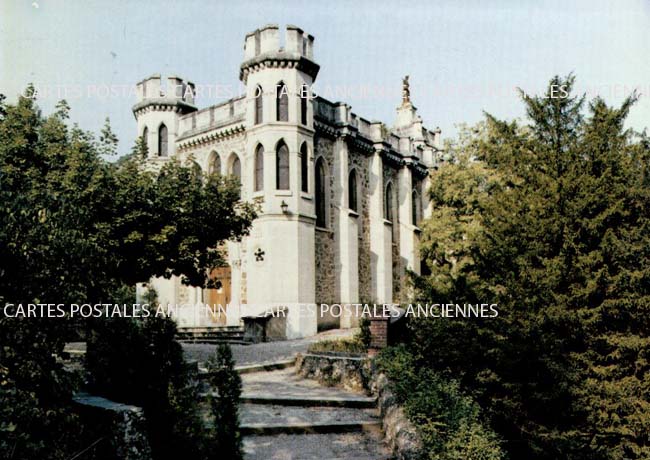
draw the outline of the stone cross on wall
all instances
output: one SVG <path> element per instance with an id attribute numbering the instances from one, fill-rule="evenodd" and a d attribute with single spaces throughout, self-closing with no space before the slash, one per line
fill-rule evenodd
<path id="1" fill-rule="evenodd" d="M 254 254 L 256 261 L 259 262 L 263 261 L 264 259 L 265 252 L 260 249 L 262 248 L 258 248 L 256 252 Z"/>
<path id="2" fill-rule="evenodd" d="M 409 75 L 408 75 L 404 77 L 402 82 L 403 84 L 402 94 L 403 104 L 404 105 L 410 104 L 410 90 Z"/>

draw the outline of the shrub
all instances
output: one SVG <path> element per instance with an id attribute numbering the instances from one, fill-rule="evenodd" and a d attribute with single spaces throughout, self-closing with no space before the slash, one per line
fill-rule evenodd
<path id="1" fill-rule="evenodd" d="M 398 402 L 403 406 L 407 416 L 417 428 L 423 443 L 424 458 L 440 460 L 500 460 L 505 458 L 498 437 L 483 423 L 479 406 L 469 397 L 463 394 L 457 382 L 443 377 L 428 368 L 418 365 L 417 361 L 405 345 L 383 349 L 376 361 L 378 370 L 385 373 L 389 380 Z"/>
<path id="2" fill-rule="evenodd" d="M 89 388 L 95 393 L 120 402 L 142 406 L 146 418 L 147 432 L 154 460 L 178 459 L 201 460 L 208 458 L 205 454 L 206 439 L 198 408 L 199 395 L 198 384 L 192 377 L 184 360 L 181 346 L 175 341 L 176 325 L 171 319 L 156 317 L 136 320 L 124 319 L 105 319 L 97 323 L 88 341 L 87 366 L 89 373 Z"/>
<path id="3" fill-rule="evenodd" d="M 354 354 L 363 354 L 367 352 L 367 348 L 357 337 L 349 339 L 324 340 L 311 344 L 308 348 L 308 352 L 313 353 L 331 353 Z"/>
<path id="4" fill-rule="evenodd" d="M 241 379 L 234 367 L 234 362 L 229 344 L 220 344 L 215 353 L 207 362 L 208 371 L 211 375 L 211 382 L 217 393 L 209 398 L 213 420 L 211 441 L 212 445 L 211 451 L 220 453 L 221 457 L 236 460 L 243 458 L 241 436 L 239 431 L 238 408 L 242 385 Z"/>

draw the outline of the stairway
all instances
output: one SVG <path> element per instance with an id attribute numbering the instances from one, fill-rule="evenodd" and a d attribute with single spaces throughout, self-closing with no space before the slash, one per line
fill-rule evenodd
<path id="1" fill-rule="evenodd" d="M 337 459 L 372 460 L 392 458 L 382 441 L 381 425 L 375 398 L 340 389 L 321 386 L 316 381 L 304 379 L 296 374 L 293 367 L 276 370 L 246 373 L 242 375 L 243 389 L 240 411 L 240 426 L 244 438 L 245 460 L 333 460 Z"/>
<path id="2" fill-rule="evenodd" d="M 214 344 L 225 343 L 243 345 L 249 345 L 249 341 L 244 340 L 244 329 L 239 326 L 217 326 L 213 327 L 179 327 L 176 336 L 177 340 L 182 343 L 191 343 Z"/>

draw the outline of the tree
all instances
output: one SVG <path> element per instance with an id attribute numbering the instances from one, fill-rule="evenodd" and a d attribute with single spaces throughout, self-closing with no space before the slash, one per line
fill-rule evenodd
<path id="1" fill-rule="evenodd" d="M 239 431 L 238 408 L 239 399 L 241 395 L 242 385 L 241 379 L 238 373 L 234 368 L 234 362 L 230 346 L 224 343 L 219 345 L 214 355 L 210 357 L 207 363 L 208 371 L 211 375 L 211 384 L 216 391 L 216 395 L 210 395 L 210 401 L 211 411 L 213 420 L 211 434 L 212 452 L 217 452 L 225 458 L 236 460 L 243 458 L 241 436 Z"/>
<path id="2" fill-rule="evenodd" d="M 453 299 L 457 302 L 498 303 L 500 315 L 496 320 L 413 320 L 413 344 L 421 364 L 460 378 L 492 416 L 498 432 L 511 442 L 507 445 L 512 458 L 543 458 L 598 459 L 648 458 L 650 446 L 646 433 L 650 432 L 649 337 L 650 252 L 648 171 L 650 159 L 647 136 L 624 129 L 623 124 L 636 96 L 629 97 L 620 108 L 609 108 L 600 98 L 590 102 L 586 116 L 584 97 L 573 96 L 574 76 L 552 79 L 545 97 L 522 96 L 530 123 L 526 125 L 498 120 L 490 115 L 473 131 L 465 130 L 456 146 L 458 161 L 442 166 L 432 179 L 433 215 L 425 225 L 422 248 L 432 275 L 415 281 L 422 299 Z M 551 98 L 552 85 L 566 85 L 569 97 Z M 442 343 L 446 343 L 446 353 L 430 353 Z"/>
<path id="3" fill-rule="evenodd" d="M 207 287 L 209 270 L 223 263 L 223 254 L 218 250 L 224 240 L 242 238 L 256 214 L 253 206 L 240 202 L 238 181 L 225 177 L 210 176 L 204 181 L 176 162 L 170 161 L 158 175 L 147 172 L 142 163 L 143 145 L 136 145 L 133 151 L 141 153 L 112 164 L 101 156 L 114 152 L 116 140 L 107 122 L 98 143 L 92 135 L 68 124 L 69 108 L 65 101 L 59 104 L 55 113 L 47 117 L 42 116 L 33 98 L 34 91 L 31 86 L 15 105 L 5 104 L 1 97 L 0 117 L 0 304 L 54 303 L 58 304 L 112 302 L 124 286 L 146 281 L 153 277 L 178 275 L 188 284 Z M 66 341 L 79 325 L 69 318 L 45 319 L 1 317 L 0 322 L 0 364 L 4 377 L 0 385 L 3 418 L 0 445 L 3 458 L 63 458 L 70 455 L 75 421 L 69 406 L 74 385 L 58 361 Z M 21 400 L 35 402 L 29 405 L 22 404 Z"/>

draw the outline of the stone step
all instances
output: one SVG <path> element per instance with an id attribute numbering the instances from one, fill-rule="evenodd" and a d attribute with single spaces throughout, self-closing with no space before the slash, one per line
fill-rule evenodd
<path id="1" fill-rule="evenodd" d="M 182 343 L 190 343 L 213 344 L 226 343 L 244 345 L 250 344 L 250 341 L 244 340 L 244 331 L 242 327 L 236 326 L 217 326 L 213 327 L 188 327 L 178 328 L 176 336 L 177 340 Z"/>
<path id="2" fill-rule="evenodd" d="M 245 403 L 240 405 L 240 428 L 243 434 L 267 435 L 284 433 L 289 434 L 316 433 L 339 433 L 363 431 L 380 429 L 379 415 L 377 409 L 360 409 L 340 407 L 314 407 L 271 405 L 264 405 Z"/>
<path id="3" fill-rule="evenodd" d="M 383 444 L 380 436 L 375 433 L 363 432 L 354 433 L 324 434 L 309 434 L 291 435 L 283 434 L 272 436 L 250 436 L 244 437 L 245 460 L 386 460 L 391 458 L 390 454 Z"/>
<path id="4" fill-rule="evenodd" d="M 244 424 L 240 425 L 240 430 L 243 435 L 266 435 L 289 434 L 306 434 L 317 433 L 321 434 L 344 433 L 368 431 L 376 430 L 381 428 L 380 422 L 376 421 L 352 421 L 348 422 L 322 422 L 318 423 L 300 422 L 269 424 Z"/>
<path id="5" fill-rule="evenodd" d="M 265 405 L 295 406 L 310 407 L 339 407 L 365 409 L 376 408 L 377 401 L 376 397 L 355 396 L 289 396 L 291 395 L 278 396 L 271 394 L 250 393 L 244 392 L 241 397 L 241 403 Z"/>
<path id="6" fill-rule="evenodd" d="M 335 387 L 327 387 L 320 385 L 317 381 L 309 379 L 305 379 L 296 373 L 294 367 L 276 370 L 268 372 L 259 372 L 249 373 L 241 375 L 243 384 L 243 393 L 272 397 L 288 397 L 299 398 L 303 397 L 312 398 L 322 398 L 326 399 L 331 398 L 362 397 L 367 395 Z"/>
<path id="7" fill-rule="evenodd" d="M 269 362 L 257 364 L 249 365 L 236 366 L 235 369 L 239 374 L 247 374 L 259 372 L 268 372 L 276 370 L 280 370 L 290 368 L 295 365 L 295 358 L 273 362 Z M 202 364 L 199 368 L 199 379 L 203 379 L 207 378 L 211 375 L 205 367 Z"/>
<path id="8" fill-rule="evenodd" d="M 251 345 L 251 342 L 242 340 L 226 338 L 189 338 L 185 339 L 183 338 L 179 338 L 176 340 L 180 343 L 191 344 L 213 344 L 215 345 L 223 343 L 227 343 L 233 345 Z"/>

